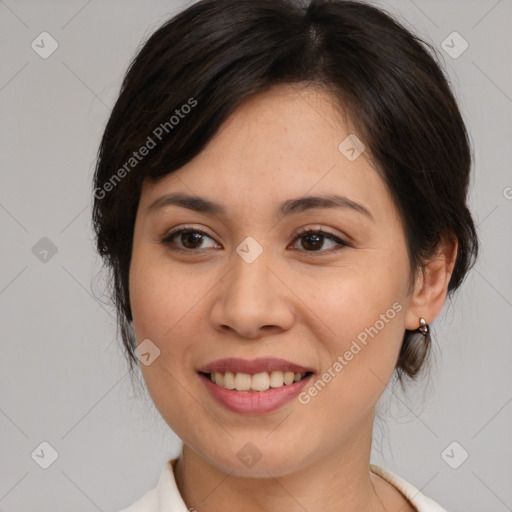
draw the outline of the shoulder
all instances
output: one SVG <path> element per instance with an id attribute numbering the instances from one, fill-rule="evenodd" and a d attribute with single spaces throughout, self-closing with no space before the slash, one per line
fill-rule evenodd
<path id="1" fill-rule="evenodd" d="M 387 481 L 395 487 L 408 499 L 418 512 L 448 512 L 443 508 L 437 503 L 423 494 L 413 485 L 395 473 L 386 468 L 374 464 L 370 464 L 370 468 L 372 472 L 378 475 Z"/>

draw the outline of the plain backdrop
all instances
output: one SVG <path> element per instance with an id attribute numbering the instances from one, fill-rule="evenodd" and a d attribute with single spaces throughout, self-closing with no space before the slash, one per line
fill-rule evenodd
<path id="1" fill-rule="evenodd" d="M 0 0 L 0 159 L 1 171 L 0 194 L 1 257 L 0 270 L 0 511 L 115 511 L 132 503 L 156 484 L 163 463 L 180 451 L 180 443 L 156 412 L 150 400 L 132 386 L 116 335 L 114 312 L 105 302 L 101 263 L 94 251 L 91 224 L 91 181 L 98 144 L 128 63 L 142 43 L 160 24 L 185 6 L 185 2 L 128 0 L 118 1 L 82 0 L 56 1 Z M 479 261 L 452 302 L 447 304 L 434 325 L 436 363 L 429 379 L 410 388 L 408 395 L 386 391 L 371 461 L 394 470 L 450 511 L 512 511 L 512 339 L 510 319 L 512 315 L 512 180 L 510 152 L 512 140 L 511 0 L 395 0 L 379 3 L 440 50 L 475 146 L 475 165 L 470 200 L 483 249 Z"/>

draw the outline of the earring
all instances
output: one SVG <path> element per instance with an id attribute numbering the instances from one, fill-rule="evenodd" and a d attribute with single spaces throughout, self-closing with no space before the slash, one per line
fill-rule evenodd
<path id="1" fill-rule="evenodd" d="M 423 317 L 422 318 L 421 316 L 419 320 L 420 326 L 417 330 L 424 336 L 426 337 L 428 335 L 429 329 L 429 325 L 428 325 Z"/>

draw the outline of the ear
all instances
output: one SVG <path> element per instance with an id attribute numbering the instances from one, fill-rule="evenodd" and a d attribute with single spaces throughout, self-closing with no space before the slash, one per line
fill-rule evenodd
<path id="1" fill-rule="evenodd" d="M 441 311 L 445 302 L 448 290 L 448 286 L 456 260 L 458 248 L 458 243 L 456 238 L 445 237 L 438 247 L 436 254 L 419 270 L 411 299 L 406 313 L 405 322 L 405 328 L 408 330 L 415 330 L 420 326 L 419 319 L 421 317 L 425 318 L 427 324 L 431 324 Z"/>

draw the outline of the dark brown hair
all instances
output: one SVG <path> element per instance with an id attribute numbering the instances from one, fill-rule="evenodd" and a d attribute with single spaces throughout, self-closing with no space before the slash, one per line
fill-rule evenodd
<path id="1" fill-rule="evenodd" d="M 240 0 L 200 0 L 165 23 L 149 37 L 131 63 L 101 141 L 94 180 L 93 224 L 97 237 L 97 248 L 110 271 L 112 297 L 117 309 L 118 324 L 131 370 L 136 362 L 128 283 L 134 223 L 144 179 L 156 180 L 182 167 L 201 151 L 223 123 L 243 101 L 278 84 L 299 82 L 323 86 L 339 100 L 369 151 L 400 212 L 405 231 L 411 268 L 411 291 L 415 272 L 432 256 L 445 236 L 458 239 L 458 254 L 448 288 L 449 294 L 459 287 L 478 255 L 478 241 L 475 225 L 466 203 L 472 157 L 466 128 L 434 48 L 407 30 L 401 23 L 379 9 L 358 1 Z M 430 338 L 406 329 L 396 368 L 398 377 L 415 378 L 429 352 Z"/>

